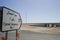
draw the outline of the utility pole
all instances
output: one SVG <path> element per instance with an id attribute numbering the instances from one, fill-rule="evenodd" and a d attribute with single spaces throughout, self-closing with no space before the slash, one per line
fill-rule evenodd
<path id="1" fill-rule="evenodd" d="M 26 25 L 27 23 L 27 12 L 26 14 Z"/>

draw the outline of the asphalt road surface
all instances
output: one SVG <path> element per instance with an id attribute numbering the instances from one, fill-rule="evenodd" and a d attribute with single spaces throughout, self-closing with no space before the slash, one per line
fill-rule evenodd
<path id="1" fill-rule="evenodd" d="M 60 40 L 60 34 L 49 34 L 45 33 L 33 32 L 26 30 L 21 30 L 21 35 L 20 40 Z"/>

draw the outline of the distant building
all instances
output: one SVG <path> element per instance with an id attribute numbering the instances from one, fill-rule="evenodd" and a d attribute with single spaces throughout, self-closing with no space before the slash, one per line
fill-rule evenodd
<path id="1" fill-rule="evenodd" d="M 60 27 L 60 23 L 40 23 L 40 26 L 43 27 Z"/>
<path id="2" fill-rule="evenodd" d="M 29 23 L 30 26 L 35 26 L 46 27 L 60 27 L 60 23 Z"/>

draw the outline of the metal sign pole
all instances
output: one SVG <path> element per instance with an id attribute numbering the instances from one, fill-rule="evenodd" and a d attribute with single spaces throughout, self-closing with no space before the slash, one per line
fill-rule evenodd
<path id="1" fill-rule="evenodd" d="M 7 40 L 8 35 L 8 31 L 6 31 L 6 40 Z"/>
<path id="2" fill-rule="evenodd" d="M 16 40 L 17 40 L 17 29 L 16 31 Z"/>

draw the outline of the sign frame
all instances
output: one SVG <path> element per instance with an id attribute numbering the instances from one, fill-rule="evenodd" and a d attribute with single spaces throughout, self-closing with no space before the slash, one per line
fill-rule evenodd
<path id="1" fill-rule="evenodd" d="M 19 13 L 13 10 L 3 6 L 1 8 L 0 6 L 0 10 L 1 14 L 0 12 L 1 16 L 1 17 L 0 21 L 1 19 L 0 24 L 0 31 L 8 31 L 20 29 L 21 25 L 22 25 L 22 21 L 21 17 Z M 8 29 L 3 30 L 3 15 L 4 9 L 3 11 L 4 8 L 13 12 L 15 12 L 12 14 L 17 13 L 15 14 L 19 15 L 20 19 L 19 18 L 20 22 L 19 28 L 15 28 L 11 29 L 11 28 L 7 30 Z"/>

